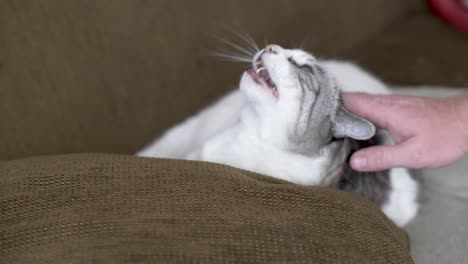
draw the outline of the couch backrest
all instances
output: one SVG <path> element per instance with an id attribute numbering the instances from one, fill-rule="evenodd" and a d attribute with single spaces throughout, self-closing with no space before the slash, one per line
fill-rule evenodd
<path id="1" fill-rule="evenodd" d="M 220 61 L 207 55 L 219 44 L 213 36 L 219 36 L 235 40 L 235 33 L 228 33 L 231 29 L 246 31 L 262 44 L 264 36 L 268 41 L 288 46 L 305 41 L 305 47 L 322 57 L 337 56 L 408 12 L 416 1 L 398 0 L 324 1 L 302 0 L 177 1 L 117 0 L 98 1 L 52 0 L 47 1 L 25 0 L 2 0 L 0 7 L 0 159 L 18 158 L 30 155 L 81 152 L 111 152 L 132 153 L 169 126 L 189 115 L 218 96 L 235 87 L 244 66 Z"/>

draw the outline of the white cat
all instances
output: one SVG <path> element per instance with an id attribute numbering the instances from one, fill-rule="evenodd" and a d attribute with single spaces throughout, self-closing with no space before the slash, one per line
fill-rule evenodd
<path id="1" fill-rule="evenodd" d="M 279 178 L 299 184 L 330 186 L 358 193 L 380 206 L 384 213 L 400 226 L 407 224 L 417 213 L 418 184 L 405 169 L 393 169 L 385 172 L 363 173 L 353 171 L 349 166 L 347 160 L 351 153 L 360 148 L 359 141 L 365 141 L 375 144 L 390 143 L 391 139 L 388 135 L 380 132 L 375 136 L 375 127 L 369 122 L 348 112 L 341 104 L 340 91 L 359 91 L 378 94 L 390 94 L 389 89 L 381 82 L 351 63 L 332 61 L 318 61 L 310 54 L 301 50 L 289 50 L 276 45 L 270 45 L 257 53 L 252 60 L 253 68 L 243 73 L 240 83 L 240 89 L 232 92 L 194 116 L 169 130 L 160 138 L 137 154 L 141 156 L 196 160 L 217 162 Z"/>

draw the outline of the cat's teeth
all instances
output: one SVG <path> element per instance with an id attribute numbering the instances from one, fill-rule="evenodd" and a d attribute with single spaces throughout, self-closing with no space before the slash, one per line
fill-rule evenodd
<path id="1" fill-rule="evenodd" d="M 262 68 L 258 68 L 256 71 L 256 72 L 258 75 L 261 71 L 266 70 L 264 67 L 260 67 Z"/>

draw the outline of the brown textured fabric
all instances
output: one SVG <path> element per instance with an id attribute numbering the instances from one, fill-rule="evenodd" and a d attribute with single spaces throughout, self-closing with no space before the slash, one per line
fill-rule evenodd
<path id="1" fill-rule="evenodd" d="M 265 39 L 291 47 L 306 40 L 305 47 L 323 58 L 353 58 L 393 84 L 465 84 L 463 64 L 456 64 L 454 58 L 464 58 L 466 38 L 429 15 L 417 16 L 425 11 L 420 0 L 313 1 L 309 0 L 172 1 L 119 0 L 0 0 L 0 160 L 42 154 L 96 151 L 132 153 L 169 126 L 187 116 L 236 85 L 242 66 L 219 61 L 206 55 L 218 45 L 212 35 L 235 38 L 226 28 L 248 31 L 260 44 Z M 256 263 L 410 263 L 408 238 L 373 206 L 355 195 L 316 187 L 303 187 L 221 165 L 195 162 L 144 159 L 127 156 L 81 154 L 0 162 L 0 263 L 168 263 L 172 262 L 225 263 L 245 262 Z"/>
<path id="2" fill-rule="evenodd" d="M 409 0 L 314 1 L 310 0 L 248 0 L 230 1 L 208 0 L 195 1 L 99 0 L 0 0 L 0 119 L 2 123 L 0 130 L 0 159 L 14 158 L 43 154 L 97 151 L 130 153 L 141 147 L 169 126 L 187 116 L 234 87 L 238 82 L 243 66 L 220 61 L 207 55 L 221 43 L 213 37 L 217 35 L 235 40 L 235 34 L 229 33 L 229 29 L 247 31 L 263 45 L 264 39 L 288 46 L 305 41 L 307 47 L 324 57 L 334 57 L 367 39 L 389 23 L 405 15 L 409 7 Z"/>
<path id="3" fill-rule="evenodd" d="M 392 263 L 399 264 L 410 263 L 407 236 L 370 203 L 353 194 L 316 187 L 304 187 L 222 165 L 198 162 L 137 158 L 132 156 L 79 154 L 64 156 L 41 157 L 0 163 L 0 174 L 2 181 L 0 185 L 0 263 L 48 263 L 269 263 Z"/>
<path id="4" fill-rule="evenodd" d="M 440 18 L 430 14 L 418 14 L 396 22 L 394 26 L 390 27 L 373 37 L 351 52 L 350 57 L 365 68 L 370 69 L 374 74 L 390 84 L 403 85 L 432 85 L 449 86 L 468 87 L 468 34 L 463 34 L 444 22 Z"/>

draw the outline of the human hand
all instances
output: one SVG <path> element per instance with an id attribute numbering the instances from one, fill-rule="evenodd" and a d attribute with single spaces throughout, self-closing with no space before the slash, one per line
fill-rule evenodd
<path id="1" fill-rule="evenodd" d="M 388 130 L 395 141 L 395 145 L 374 146 L 357 151 L 351 157 L 350 164 L 353 169 L 361 171 L 374 171 L 383 170 L 395 167 L 414 168 L 434 168 L 448 165 L 463 157 L 468 150 L 468 95 L 438 99 L 408 96 L 388 95 L 373 95 L 361 93 L 342 93 L 343 104 L 351 112 L 372 122 L 377 126 Z"/>

